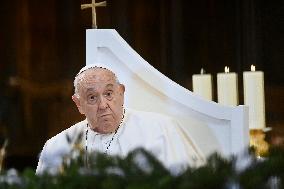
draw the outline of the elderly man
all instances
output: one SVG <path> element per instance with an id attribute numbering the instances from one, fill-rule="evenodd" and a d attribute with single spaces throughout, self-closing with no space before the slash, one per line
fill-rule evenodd
<path id="1" fill-rule="evenodd" d="M 44 171 L 57 172 L 62 162 L 62 157 L 71 152 L 71 147 L 66 138 L 66 135 L 74 137 L 80 133 L 84 133 L 82 144 L 84 145 L 86 152 L 90 153 L 95 152 L 102 152 L 111 155 L 115 155 L 126 156 L 128 153 L 136 148 L 141 147 L 151 152 L 168 168 L 184 165 L 193 164 L 201 158 L 193 146 L 186 148 L 181 136 L 178 123 L 170 117 L 156 113 L 136 111 L 130 109 L 124 108 L 124 98 L 125 86 L 119 82 L 117 77 L 111 70 L 93 65 L 88 65 L 81 69 L 74 81 L 75 93 L 72 98 L 81 114 L 85 115 L 86 119 L 74 125 L 47 141 L 41 153 L 37 169 L 38 175 Z"/>

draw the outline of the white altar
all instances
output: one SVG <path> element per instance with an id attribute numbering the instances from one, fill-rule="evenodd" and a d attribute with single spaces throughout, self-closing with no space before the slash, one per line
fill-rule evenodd
<path id="1" fill-rule="evenodd" d="M 131 48 L 115 30 L 109 29 L 88 29 L 86 36 L 86 64 L 90 64 L 94 62 L 99 62 L 111 68 L 117 74 L 120 81 L 126 86 L 125 99 L 125 105 L 130 108 L 140 110 L 157 112 L 169 115 L 175 118 L 179 122 L 183 129 L 184 139 L 188 142 L 193 142 L 199 149 L 200 153 L 206 156 L 215 151 L 219 152 L 225 156 L 236 154 L 243 151 L 249 144 L 248 107 L 242 105 L 234 107 L 224 106 L 214 102 L 205 100 L 197 96 L 190 91 L 184 88 L 168 78 L 153 67 Z"/>

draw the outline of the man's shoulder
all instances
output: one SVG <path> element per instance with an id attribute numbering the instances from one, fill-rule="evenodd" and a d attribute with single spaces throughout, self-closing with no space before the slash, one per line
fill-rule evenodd
<path id="1" fill-rule="evenodd" d="M 179 124 L 178 123 L 173 117 L 163 114 L 155 112 L 142 111 L 130 109 L 129 112 L 128 117 L 128 121 L 131 123 L 135 123 L 130 125 L 135 125 L 135 127 L 143 127 L 140 129 L 152 129 L 150 130 L 157 129 L 168 129 L 166 130 L 173 128 L 173 126 L 177 126 Z"/>
<path id="2" fill-rule="evenodd" d="M 120 139 L 122 146 L 127 146 L 131 149 L 138 147 L 142 147 L 147 149 L 151 151 L 151 150 L 158 151 L 154 153 L 160 153 L 160 150 L 170 144 L 166 142 L 168 142 L 170 138 L 175 138 L 177 135 L 177 130 L 178 122 L 174 121 L 176 120 L 170 116 L 165 115 L 160 113 L 153 112 L 139 111 L 131 109 L 127 110 L 125 126 L 121 131 L 122 133 Z M 131 143 L 128 142 L 131 141 Z"/>
<path id="3" fill-rule="evenodd" d="M 148 111 L 143 111 L 131 109 L 128 109 L 130 118 L 134 118 L 142 121 L 153 122 L 171 122 L 175 120 L 172 117 L 161 113 Z"/>
<path id="4" fill-rule="evenodd" d="M 71 139 L 76 137 L 81 133 L 83 132 L 85 127 L 88 121 L 84 120 L 80 122 L 79 122 L 64 130 L 59 133 L 51 138 L 47 141 L 47 144 L 54 144 L 59 143 L 65 141 L 66 141 L 67 137 L 69 137 Z"/>

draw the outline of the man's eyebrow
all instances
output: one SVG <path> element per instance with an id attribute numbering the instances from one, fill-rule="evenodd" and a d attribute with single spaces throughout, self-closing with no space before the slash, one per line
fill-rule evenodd
<path id="1" fill-rule="evenodd" d="M 108 84 L 107 83 L 106 88 L 109 87 L 114 87 L 114 84 Z"/>
<path id="2" fill-rule="evenodd" d="M 96 89 L 92 88 L 87 88 L 86 92 L 96 92 Z"/>
<path id="3" fill-rule="evenodd" d="M 91 87 L 92 88 L 88 88 L 87 87 L 86 92 L 97 92 L 97 90 L 95 88 Z M 114 87 L 114 84 L 107 84 L 105 88 Z"/>

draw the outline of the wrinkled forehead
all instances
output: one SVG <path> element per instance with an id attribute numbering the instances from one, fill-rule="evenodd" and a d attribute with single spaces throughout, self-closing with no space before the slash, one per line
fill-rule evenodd
<path id="1" fill-rule="evenodd" d="M 87 70 L 82 73 L 81 72 L 82 78 L 94 80 L 94 82 L 98 82 L 114 80 L 115 82 L 115 74 L 112 72 L 104 68 L 91 68 Z"/>
<path id="2" fill-rule="evenodd" d="M 116 82 L 116 78 L 114 73 L 106 69 L 102 68 L 91 68 L 87 70 L 78 75 L 77 77 L 80 88 L 90 86 L 97 87 L 101 86 L 100 87 L 105 85 L 112 84 L 114 85 Z"/>

